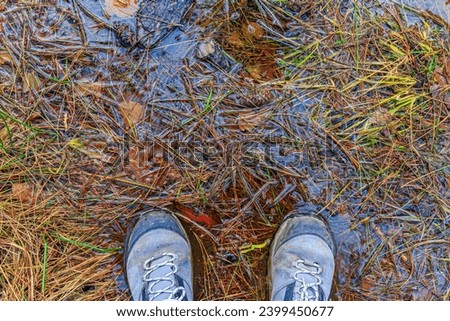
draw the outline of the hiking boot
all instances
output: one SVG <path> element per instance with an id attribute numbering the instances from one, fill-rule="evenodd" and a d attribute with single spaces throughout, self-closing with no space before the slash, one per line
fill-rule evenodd
<path id="1" fill-rule="evenodd" d="M 335 265 L 334 260 L 334 253 L 335 249 L 331 235 L 325 223 L 317 217 L 297 212 L 293 212 L 286 217 L 279 227 L 272 242 L 269 267 L 271 290 L 271 300 L 276 301 L 321 301 L 328 300 L 330 294 Z"/>
<path id="2" fill-rule="evenodd" d="M 192 276 L 191 247 L 185 231 L 176 217 L 167 212 L 159 210 L 150 210 L 142 213 L 138 222 L 128 233 L 125 243 L 124 258 L 126 277 L 133 300 L 140 301 L 156 301 L 171 300 L 188 301 L 193 299 L 192 288 Z"/>

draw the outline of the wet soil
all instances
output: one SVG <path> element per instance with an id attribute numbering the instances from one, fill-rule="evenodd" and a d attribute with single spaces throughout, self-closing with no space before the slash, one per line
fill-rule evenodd
<path id="1" fill-rule="evenodd" d="M 296 207 L 312 209 L 327 220 L 337 245 L 336 274 L 332 300 L 420 300 L 443 299 L 449 288 L 449 214 L 439 200 L 448 199 L 449 171 L 443 139 L 435 142 L 445 154 L 442 163 L 432 163 L 431 171 L 443 168 L 443 174 L 433 182 L 438 195 L 427 194 L 423 187 L 406 186 L 411 179 L 400 175 L 389 180 L 389 172 L 372 179 L 377 160 L 364 170 L 357 146 L 345 148 L 329 130 L 340 127 L 343 132 L 355 125 L 342 109 L 328 110 L 329 99 L 317 85 L 311 89 L 290 79 L 290 69 L 278 59 L 298 44 L 307 47 L 315 35 L 326 30 L 307 29 L 307 22 L 314 19 L 318 6 L 292 2 L 284 9 L 297 18 L 289 22 L 286 17 L 271 16 L 267 1 L 153 1 L 140 6 L 132 17 L 108 15 L 102 1 L 54 0 L 35 5 L 8 0 L 0 15 L 1 44 L 9 56 L 0 66 L 1 88 L 13 83 L 21 90 L 14 92 L 2 89 L 0 100 L 3 108 L 15 112 L 10 99 L 22 100 L 30 109 L 25 114 L 37 113 L 33 121 L 55 132 L 59 141 L 68 144 L 77 139 L 84 147 L 72 149 L 72 161 L 78 171 L 66 193 L 77 193 L 82 204 L 103 204 L 122 206 L 128 210 L 126 215 L 113 218 L 104 235 L 115 246 L 120 245 L 127 227 L 139 211 L 150 206 L 162 207 L 176 212 L 189 232 L 196 255 L 196 298 L 202 300 L 267 300 L 268 294 L 265 273 L 270 240 L 280 221 Z M 118 254 L 111 276 L 117 278 L 118 297 L 126 293 Z M 350 1 L 337 1 L 341 12 L 352 12 Z M 57 177 L 53 183 L 56 188 L 64 188 L 70 181 Z M 304 78 L 314 81 L 315 71 L 304 69 Z M 344 107 L 346 97 L 335 97 Z M 26 77 L 16 77 L 19 69 Z"/>

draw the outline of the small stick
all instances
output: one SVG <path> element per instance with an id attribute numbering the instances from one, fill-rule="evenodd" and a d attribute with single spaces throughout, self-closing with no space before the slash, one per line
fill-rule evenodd
<path id="1" fill-rule="evenodd" d="M 88 44 L 88 42 L 86 34 L 84 27 L 84 25 L 82 22 L 82 18 L 80 13 L 78 1 L 74 1 L 73 3 L 73 7 L 78 19 L 78 25 L 83 46 L 86 47 Z"/>

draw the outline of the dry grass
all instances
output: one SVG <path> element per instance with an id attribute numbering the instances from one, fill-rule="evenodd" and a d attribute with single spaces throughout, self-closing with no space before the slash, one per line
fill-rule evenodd
<path id="1" fill-rule="evenodd" d="M 117 249 L 111 248 L 115 242 L 109 237 L 104 236 L 105 231 L 111 228 L 111 222 L 123 213 L 124 209 L 106 205 L 84 204 L 79 193 L 70 193 L 61 186 L 76 169 L 75 164 L 71 165 L 64 161 L 69 156 L 65 147 L 55 142 L 55 138 L 36 127 L 29 127 L 10 118 L 3 119 L 3 129 L 8 128 L 7 138 L 3 140 L 0 179 L 2 183 L 0 199 L 0 214 L 1 251 L 0 267 L 2 300 L 70 300 L 113 299 L 117 297 L 111 272 L 113 267 L 117 262 L 115 255 Z"/>
<path id="2" fill-rule="evenodd" d="M 0 249 L 0 300 L 113 300 L 129 299 L 121 278 L 121 248 L 127 225 L 140 210 L 149 206 L 163 207 L 176 213 L 186 224 L 196 251 L 196 297 L 201 300 L 262 300 L 268 297 L 265 272 L 270 240 L 279 222 L 298 203 L 314 203 L 330 225 L 338 248 L 334 300 L 449 300 L 450 134 L 450 56 L 448 24 L 430 13 L 409 12 L 421 22 L 420 26 L 407 24 L 398 6 L 382 6 L 372 0 L 353 6 L 351 1 L 295 1 L 277 5 L 268 0 L 207 4 L 199 3 L 190 19 L 197 22 L 186 30 L 185 47 L 172 56 L 137 48 L 118 48 L 114 35 L 94 20 L 79 24 L 80 8 L 71 4 L 33 1 L 13 6 L 14 0 L 1 7 L 0 28 Z M 198 40 L 207 42 L 213 38 L 226 53 L 226 59 L 218 47 L 208 59 L 193 59 Z"/>

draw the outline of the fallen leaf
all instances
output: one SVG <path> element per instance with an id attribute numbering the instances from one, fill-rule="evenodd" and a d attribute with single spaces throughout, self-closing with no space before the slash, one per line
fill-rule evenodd
<path id="1" fill-rule="evenodd" d="M 374 285 L 374 280 L 373 276 L 369 275 L 364 277 L 363 277 L 361 281 L 360 286 L 361 290 L 365 292 L 369 292 L 372 288 Z"/>
<path id="2" fill-rule="evenodd" d="M 264 31 L 261 26 L 260 26 L 255 22 L 251 22 L 243 26 L 242 29 L 243 33 L 247 38 L 260 39 L 264 36 Z"/>
<path id="3" fill-rule="evenodd" d="M 114 0 L 113 2 L 114 6 L 120 7 L 124 8 L 130 5 L 131 1 L 129 0 Z"/>
<path id="4" fill-rule="evenodd" d="M 228 40 L 227 38 L 229 44 L 239 47 L 243 47 L 245 45 L 244 41 L 243 41 L 238 33 L 234 31 L 229 35 Z"/>
<path id="5" fill-rule="evenodd" d="M 194 222 L 206 225 L 210 227 L 214 226 L 216 223 L 214 219 L 206 214 L 202 213 L 198 214 L 195 214 L 193 209 L 181 204 L 176 204 L 175 206 L 178 211 L 185 217 L 190 220 L 194 221 Z"/>
<path id="6" fill-rule="evenodd" d="M 434 72 L 434 77 L 437 83 L 441 86 L 446 86 L 450 84 L 450 62 L 443 67 L 445 68 L 440 67 L 436 67 L 436 68 Z"/>
<path id="7" fill-rule="evenodd" d="M 68 146 L 71 148 L 75 149 L 93 159 L 97 159 L 107 163 L 111 163 L 112 161 L 112 156 L 108 155 L 104 153 L 99 149 L 92 146 L 86 146 L 83 141 L 77 138 L 73 138 L 68 142 Z"/>
<path id="8" fill-rule="evenodd" d="M 68 142 L 68 146 L 71 148 L 78 150 L 82 149 L 84 147 L 84 143 L 81 140 L 77 138 L 73 138 Z"/>
<path id="9" fill-rule="evenodd" d="M 161 165 L 166 162 L 165 161 L 164 156 L 165 152 L 164 151 L 164 147 L 160 144 L 156 142 L 155 143 L 152 149 L 152 158 L 155 163 L 159 165 Z"/>
<path id="10" fill-rule="evenodd" d="M 139 162 L 140 155 L 139 148 L 136 146 L 131 146 L 128 155 L 128 157 L 131 171 L 135 173 L 139 171 L 140 169 L 140 165 L 139 167 L 140 161 Z"/>
<path id="11" fill-rule="evenodd" d="M 113 160 L 112 156 L 106 154 L 102 152 L 94 150 L 89 150 L 85 149 L 87 150 L 81 150 L 84 154 L 93 159 L 96 159 L 106 163 L 111 163 Z"/>
<path id="12" fill-rule="evenodd" d="M 35 89 L 35 90 L 40 88 L 42 84 L 40 78 L 39 80 L 38 76 L 32 73 L 25 73 L 24 77 L 23 81 L 24 80 L 23 88 L 24 92 L 27 92 L 31 90 Z"/>
<path id="13" fill-rule="evenodd" d="M 12 63 L 13 61 L 11 56 L 8 52 L 4 51 L 0 51 L 0 65 L 8 63 Z"/>
<path id="14" fill-rule="evenodd" d="M 119 109 L 122 116 L 124 120 L 126 128 L 129 129 L 133 127 L 142 121 L 145 115 L 145 111 L 143 106 L 139 103 L 131 100 L 127 100 L 125 101 L 124 101 L 119 105 Z"/>
<path id="15" fill-rule="evenodd" d="M 248 2 L 248 0 L 236 0 L 232 2 L 237 8 L 245 8 L 247 6 Z"/>
<path id="16" fill-rule="evenodd" d="M 178 171 L 175 168 L 171 167 L 167 170 L 167 171 L 166 175 L 167 179 L 174 180 L 178 180 L 182 177 Z"/>
<path id="17" fill-rule="evenodd" d="M 372 124 L 378 126 L 383 126 L 387 124 L 391 121 L 392 117 L 392 116 L 388 111 L 386 108 L 377 108 L 368 119 L 368 125 Z"/>
<path id="18" fill-rule="evenodd" d="M 29 184 L 27 183 L 14 183 L 12 186 L 12 197 L 20 201 L 21 202 L 30 202 L 33 200 L 34 194 L 33 196 L 33 191 Z"/>
<path id="19" fill-rule="evenodd" d="M 103 87 L 104 87 L 104 83 L 100 82 L 85 81 L 81 81 L 76 83 L 78 89 L 83 96 L 86 95 L 93 95 L 97 94 L 102 91 Z"/>
<path id="20" fill-rule="evenodd" d="M 17 132 L 19 126 L 15 123 L 6 122 L 7 121 L 3 120 L 5 123 L 0 127 L 0 142 L 2 142 L 3 146 L 3 148 L 11 148 L 11 144 L 14 144 L 11 136 L 13 132 L 14 133 Z M 2 126 L 6 124 L 8 126 Z"/>
<path id="21" fill-rule="evenodd" d="M 450 86 L 450 61 L 446 61 L 441 65 L 443 66 L 437 66 L 434 72 L 434 76 L 435 80 L 440 87 L 446 91 L 448 91 L 443 88 L 446 88 L 449 84 Z"/>
<path id="22" fill-rule="evenodd" d="M 105 12 L 109 15 L 114 15 L 118 17 L 127 18 L 132 17 L 138 11 L 139 7 L 139 1 L 137 0 L 105 0 L 104 2 L 105 8 Z"/>
<path id="23" fill-rule="evenodd" d="M 147 149 L 143 149 L 135 145 L 130 147 L 128 154 L 129 166 L 129 170 L 135 175 L 137 180 L 144 181 L 146 176 L 147 176 L 151 169 L 149 161 L 149 154 Z"/>
<path id="24" fill-rule="evenodd" d="M 267 115 L 267 113 L 265 112 L 255 113 L 257 112 L 251 112 L 247 113 L 244 113 L 240 114 L 238 120 L 237 119 L 239 129 L 242 131 L 249 131 L 260 124 Z"/>

